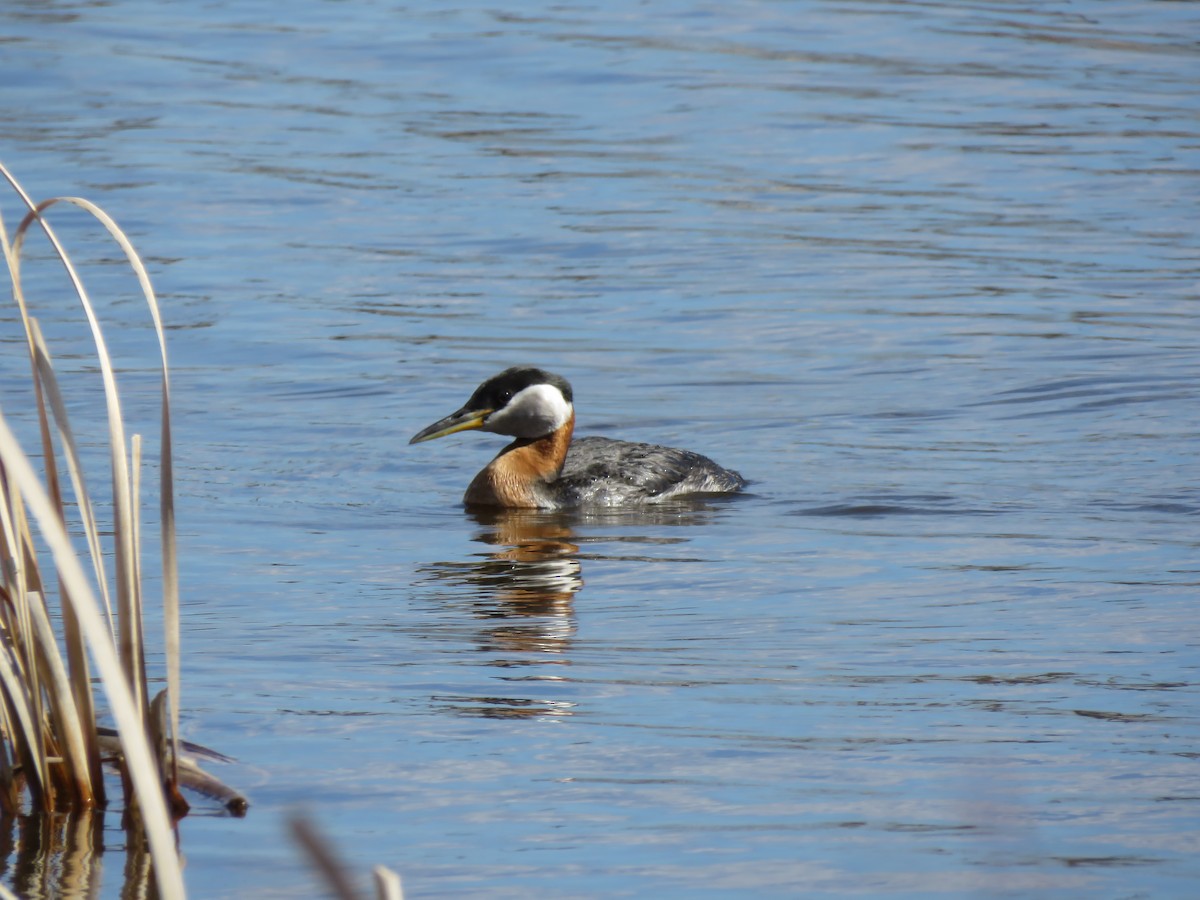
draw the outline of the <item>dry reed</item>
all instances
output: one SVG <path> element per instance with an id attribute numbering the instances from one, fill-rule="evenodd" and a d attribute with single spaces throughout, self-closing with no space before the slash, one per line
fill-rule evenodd
<path id="1" fill-rule="evenodd" d="M 122 229 L 97 205 L 79 197 L 58 197 L 35 204 L 2 163 L 0 173 L 27 210 L 11 237 L 0 218 L 0 242 L 25 331 L 40 440 L 41 473 L 35 469 L 0 410 L 0 812 L 15 816 L 25 801 L 34 812 L 104 808 L 106 800 L 101 761 L 114 763 L 123 777 L 127 826 L 145 838 L 160 898 L 185 896 L 173 822 L 188 809 L 178 786 L 190 785 L 217 796 L 236 812 L 244 811 L 246 800 L 201 771 L 181 750 L 179 738 L 180 682 L 179 608 L 167 347 L 158 305 L 146 268 Z M 76 268 L 44 215 L 59 204 L 78 208 L 97 220 L 120 249 L 136 277 L 152 319 L 160 351 L 159 518 L 161 534 L 162 635 L 167 687 L 154 698 L 148 694 L 138 498 L 141 490 L 141 437 L 127 436 L 113 367 L 95 309 Z M 74 289 L 90 328 L 104 389 L 113 502 L 109 549 L 116 578 L 110 592 L 105 547 L 49 348 L 27 305 L 21 273 L 22 251 L 28 234 L 35 226 L 44 234 Z M 84 571 L 67 520 L 60 455 L 66 472 L 86 547 L 91 577 Z M 98 727 L 91 667 L 95 667 L 116 731 L 115 736 Z M 61 623 L 61 636 L 54 633 L 54 596 Z"/>

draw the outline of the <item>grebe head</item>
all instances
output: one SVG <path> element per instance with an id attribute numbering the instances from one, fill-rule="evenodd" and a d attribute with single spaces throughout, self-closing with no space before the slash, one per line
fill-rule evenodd
<path id="1" fill-rule="evenodd" d="M 476 429 L 519 438 L 536 439 L 553 433 L 571 419 L 573 395 L 570 384 L 564 378 L 534 367 L 519 366 L 510 368 L 489 379 L 479 386 L 462 408 L 420 431 L 410 440 L 410 444 L 431 440 L 462 431 Z"/>

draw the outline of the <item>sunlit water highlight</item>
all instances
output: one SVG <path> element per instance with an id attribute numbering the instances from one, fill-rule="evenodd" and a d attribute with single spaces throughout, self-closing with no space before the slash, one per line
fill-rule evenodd
<path id="1" fill-rule="evenodd" d="M 484 5 L 337 3 L 11 3 L 1 12 L 2 158 L 36 195 L 84 194 L 109 208 L 150 260 L 172 330 L 185 603 L 185 733 L 240 760 L 219 774 L 251 793 L 251 815 L 237 822 L 202 806 L 180 829 L 195 896 L 307 896 L 313 886 L 281 819 L 307 808 L 360 872 L 379 862 L 401 871 L 411 896 L 1016 896 L 1193 897 L 1200 875 L 1198 640 L 1197 172 L 1200 9 L 1191 4 L 627 3 L 502 10 Z M 685 446 L 740 471 L 753 481 L 746 497 L 623 514 L 472 516 L 457 506 L 463 487 L 499 446 L 478 434 L 407 448 L 411 433 L 461 403 L 482 378 L 519 361 L 563 372 L 576 387 L 580 431 Z M 114 352 L 124 355 L 130 414 L 153 435 L 152 338 L 131 298 L 108 312 Z M 83 353 L 78 315 L 47 289 L 34 301 L 64 367 Z M 21 418 L 23 345 L 6 315 L 3 413 Z M 111 820 L 97 873 L 102 897 L 121 895 L 124 838 Z M 14 850 L 5 878 L 28 890 L 33 866 Z M 133 288 L 102 266 L 93 292 Z M 78 431 L 97 417 L 81 392 Z M 59 229 L 87 250 L 75 219 Z"/>

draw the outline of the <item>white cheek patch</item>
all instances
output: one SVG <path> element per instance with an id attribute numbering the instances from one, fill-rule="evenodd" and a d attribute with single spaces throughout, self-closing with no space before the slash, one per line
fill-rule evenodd
<path id="1" fill-rule="evenodd" d="M 482 430 L 523 438 L 536 438 L 550 434 L 566 423 L 570 416 L 572 408 L 557 388 L 545 383 L 528 387 L 517 393 L 504 408 L 488 418 Z"/>

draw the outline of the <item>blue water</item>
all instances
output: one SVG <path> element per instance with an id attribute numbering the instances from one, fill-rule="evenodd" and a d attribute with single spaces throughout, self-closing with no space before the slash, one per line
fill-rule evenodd
<path id="1" fill-rule="evenodd" d="M 808 896 L 1194 897 L 1200 879 L 1200 635 L 1195 608 L 1200 579 L 1198 125 L 1200 8 L 1188 3 L 606 3 L 541 7 L 383 2 L 14 3 L 0 9 L 0 157 L 37 197 L 82 193 L 113 213 L 148 259 L 171 331 L 184 605 L 184 735 L 238 758 L 216 772 L 251 795 L 249 816 L 230 820 L 204 799 L 179 830 L 193 896 L 311 896 L 315 883 L 284 822 L 308 812 L 360 876 L 380 862 L 399 871 L 410 897 Z M 746 497 L 606 516 L 474 517 L 457 501 L 500 441 L 472 433 L 409 448 L 412 433 L 459 406 L 482 378 L 520 361 L 562 372 L 575 386 L 580 431 L 694 448 L 751 479 Z M 129 417 L 154 440 L 154 345 L 129 278 L 103 262 L 88 269 L 121 363 Z M 50 267 L 30 264 L 35 304 L 64 369 L 89 374 L 81 323 Z M 4 315 L 3 413 L 27 418 L 21 337 Z M 104 898 L 122 895 L 124 839 L 113 814 L 92 878 Z M 75 427 L 101 441 L 101 413 L 80 389 Z M 81 217 L 55 220 L 84 257 L 97 252 Z M 10 862 L 5 883 L 35 894 L 21 868 Z"/>

